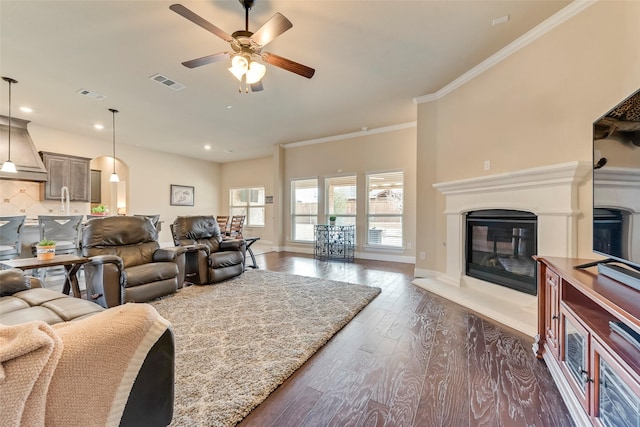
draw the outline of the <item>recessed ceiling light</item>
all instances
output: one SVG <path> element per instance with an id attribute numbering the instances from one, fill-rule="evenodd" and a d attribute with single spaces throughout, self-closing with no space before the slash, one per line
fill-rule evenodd
<path id="1" fill-rule="evenodd" d="M 33 109 L 29 107 L 25 106 L 23 106 L 19 108 L 22 112 L 27 113 L 32 113 L 33 111 Z"/>
<path id="2" fill-rule="evenodd" d="M 94 128 L 98 130 L 100 130 L 104 129 L 104 126 L 101 124 L 96 123 L 95 125 L 94 123 Z"/>
<path id="3" fill-rule="evenodd" d="M 211 146 L 207 144 L 205 146 L 204 144 L 204 149 L 206 150 L 210 150 L 211 148 Z"/>
<path id="4" fill-rule="evenodd" d="M 510 15 L 506 15 L 499 17 L 492 20 L 492 26 L 495 26 L 506 22 L 510 19 Z"/>
<path id="5" fill-rule="evenodd" d="M 227 105 L 226 108 L 227 109 L 229 110 L 232 109 L 232 105 Z"/>

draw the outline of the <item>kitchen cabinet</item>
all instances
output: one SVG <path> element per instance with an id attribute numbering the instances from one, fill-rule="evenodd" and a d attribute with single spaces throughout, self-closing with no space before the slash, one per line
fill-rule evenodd
<path id="1" fill-rule="evenodd" d="M 91 203 L 95 203 L 100 204 L 101 202 L 101 170 L 97 170 L 91 169 L 90 174 L 91 178 L 90 179 L 90 189 Z"/>
<path id="2" fill-rule="evenodd" d="M 40 152 L 44 164 L 48 175 L 48 181 L 42 184 L 42 197 L 46 200 L 57 200 L 61 199 L 63 186 L 68 187 L 70 201 L 90 202 L 90 191 L 91 187 L 90 178 L 90 159 L 82 157 L 56 153 L 44 152 Z"/>
<path id="3" fill-rule="evenodd" d="M 572 268 L 588 260 L 536 257 L 538 264 L 539 294 L 539 331 L 534 349 L 546 363 L 577 425 L 607 426 L 640 425 L 640 291 L 594 272 Z M 557 313 L 558 322 L 552 313 Z"/>

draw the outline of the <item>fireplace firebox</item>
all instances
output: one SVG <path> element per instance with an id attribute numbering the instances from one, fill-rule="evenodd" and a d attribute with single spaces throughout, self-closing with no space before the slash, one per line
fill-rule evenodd
<path id="1" fill-rule="evenodd" d="M 536 264 L 532 257 L 537 254 L 537 217 L 529 211 L 502 210 L 481 210 L 466 213 L 466 275 L 500 285 L 532 295 L 537 295 L 536 274 Z"/>
<path id="2" fill-rule="evenodd" d="M 630 247 L 627 236 L 631 235 L 628 231 L 630 219 L 630 212 L 619 209 L 595 208 L 593 212 L 594 225 L 593 238 L 593 247 L 594 251 L 624 259 L 628 259 L 630 255 L 625 248 Z"/>

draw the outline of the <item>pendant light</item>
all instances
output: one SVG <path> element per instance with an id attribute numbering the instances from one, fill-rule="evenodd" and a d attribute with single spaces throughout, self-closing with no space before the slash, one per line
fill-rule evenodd
<path id="1" fill-rule="evenodd" d="M 109 108 L 109 111 L 112 112 L 113 118 L 113 168 L 113 172 L 110 177 L 110 182 L 118 182 L 120 181 L 118 176 L 116 172 L 116 168 L 115 145 L 116 144 L 115 139 L 115 114 L 119 112 L 118 110 Z"/>
<path id="2" fill-rule="evenodd" d="M 2 77 L 3 80 L 9 83 L 9 94 L 8 99 L 9 99 L 8 122 L 8 157 L 1 167 L 0 171 L 10 173 L 17 173 L 16 165 L 11 160 L 11 98 L 11 85 L 14 83 L 18 83 L 16 80 L 9 77 Z"/>

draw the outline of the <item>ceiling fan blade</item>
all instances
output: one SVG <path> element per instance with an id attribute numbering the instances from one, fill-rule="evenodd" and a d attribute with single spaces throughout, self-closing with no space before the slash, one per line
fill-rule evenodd
<path id="1" fill-rule="evenodd" d="M 280 13 L 276 13 L 251 36 L 251 39 L 259 45 L 264 46 L 289 29 L 294 25 L 289 20 Z"/>
<path id="2" fill-rule="evenodd" d="M 281 68 L 299 75 L 310 79 L 315 74 L 315 69 L 306 66 L 298 63 L 277 55 L 268 52 L 262 54 L 262 59 L 266 62 L 270 64 Z"/>
<path id="3" fill-rule="evenodd" d="M 228 42 L 232 41 L 232 36 L 227 33 L 223 30 L 212 24 L 206 20 L 180 4 L 172 4 L 169 8 L 180 15 L 198 25 Z"/>
<path id="4" fill-rule="evenodd" d="M 254 92 L 258 92 L 263 90 L 264 88 L 261 80 L 258 82 L 250 85 L 251 91 Z"/>
<path id="5" fill-rule="evenodd" d="M 204 65 L 220 61 L 229 58 L 229 52 L 222 52 L 187 61 L 181 63 L 186 67 L 191 68 L 195 68 Z"/>

